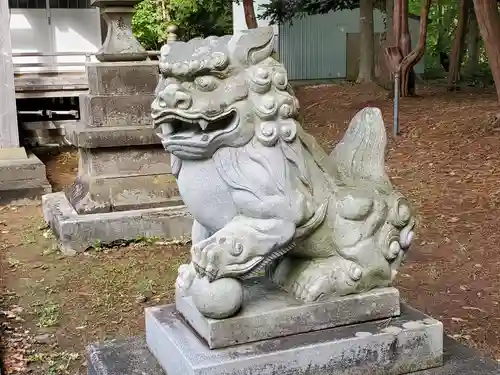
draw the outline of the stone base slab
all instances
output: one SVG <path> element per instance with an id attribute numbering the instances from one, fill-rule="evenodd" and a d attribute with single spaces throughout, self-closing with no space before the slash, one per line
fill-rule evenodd
<path id="1" fill-rule="evenodd" d="M 99 95 L 84 94 L 80 96 L 81 120 L 87 127 L 116 127 L 139 126 L 152 126 L 151 109 L 151 105 L 154 99 L 154 95 L 152 92 L 148 94 L 134 95 L 119 95 L 115 94 Z"/>
<path id="2" fill-rule="evenodd" d="M 83 128 L 80 122 L 75 124 L 65 126 L 66 136 L 67 141 L 76 147 L 85 148 L 116 147 L 146 145 L 161 144 L 161 141 L 152 125 L 146 126 L 109 127 L 91 128 Z"/>
<path id="3" fill-rule="evenodd" d="M 134 337 L 123 341 L 114 340 L 98 344 L 92 344 L 87 348 L 88 375 L 166 375 L 147 348 L 143 339 Z M 413 375 L 500 375 L 500 365 L 494 361 L 482 358 L 476 351 L 462 345 L 448 337 L 444 337 L 444 365 L 440 367 L 414 372 Z M 356 373 L 354 375 L 386 375 L 369 369 L 368 371 Z M 281 371 L 279 375 L 289 375 L 291 372 Z"/>
<path id="4" fill-rule="evenodd" d="M 158 62 L 152 61 L 146 61 L 134 62 L 130 61 L 128 62 L 106 62 L 90 63 L 86 64 L 89 86 L 89 94 L 98 95 L 131 95 L 144 94 L 148 95 L 154 92 L 159 79 L 159 69 Z"/>
<path id="5" fill-rule="evenodd" d="M 79 149 L 79 171 L 77 179 L 65 192 L 72 207 L 80 214 L 91 214 L 116 211 L 124 211 L 182 205 L 175 178 L 170 172 L 170 155 L 160 146 L 137 147 L 131 148 L 124 147 L 120 148 Z"/>
<path id="6" fill-rule="evenodd" d="M 7 204 L 26 203 L 26 201 L 37 200 L 43 195 L 51 192 L 52 189 L 46 177 L 46 169 L 44 164 L 33 154 L 29 154 L 23 153 L 27 156 L 24 158 L 19 157 L 23 151 L 15 152 L 13 159 L 0 159 L 0 204 Z"/>
<path id="7" fill-rule="evenodd" d="M 149 349 L 168 375 L 272 375 L 281 374 L 352 375 L 356 374 L 389 375 L 405 374 L 442 365 L 443 343 L 443 324 L 422 313 L 407 307 L 402 308 L 402 313 L 399 317 L 328 329 L 220 349 L 212 350 L 199 338 L 181 317 L 174 305 L 146 308 L 146 338 Z"/>
<path id="8" fill-rule="evenodd" d="M 125 211 L 95 214 L 78 215 L 69 202 L 63 192 L 44 195 L 42 199 L 43 212 L 45 220 L 50 226 L 60 241 L 63 253 L 70 254 L 81 252 L 97 244 L 107 244 L 122 240 L 131 240 L 139 238 L 156 237 L 174 239 L 190 235 L 193 219 L 184 206 L 179 206 Z"/>
<path id="9" fill-rule="evenodd" d="M 314 331 L 368 321 L 398 316 L 400 312 L 399 291 L 395 288 L 381 288 L 366 293 L 335 298 L 322 302 L 311 304 L 306 304 L 300 301 L 265 278 L 257 278 L 244 281 L 244 298 L 243 307 L 239 314 L 231 318 L 219 320 L 206 318 L 195 307 L 191 297 L 176 296 L 176 307 L 183 317 L 206 342 L 211 349 L 219 348 L 307 332 Z"/>

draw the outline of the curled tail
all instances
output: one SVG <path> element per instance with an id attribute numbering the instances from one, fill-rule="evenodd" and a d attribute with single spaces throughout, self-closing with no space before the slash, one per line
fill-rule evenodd
<path id="1" fill-rule="evenodd" d="M 387 139 L 385 127 L 380 109 L 372 107 L 367 107 L 358 112 L 351 121 L 347 131 L 343 138 L 337 145 L 330 155 L 331 159 L 335 165 L 337 170 L 337 176 L 348 185 L 352 184 L 357 185 L 361 184 L 373 186 L 383 190 L 392 190 L 392 185 L 385 170 L 385 152 L 387 143 Z"/>

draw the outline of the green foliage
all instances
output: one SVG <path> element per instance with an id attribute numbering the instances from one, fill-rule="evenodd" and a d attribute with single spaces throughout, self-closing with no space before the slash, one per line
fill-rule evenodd
<path id="1" fill-rule="evenodd" d="M 148 50 L 159 50 L 166 40 L 167 32 L 166 33 L 167 23 L 163 18 L 162 9 L 156 0 L 142 0 L 136 7 L 136 11 L 133 18 L 132 25 L 134 34 L 142 45 Z"/>
<path id="2" fill-rule="evenodd" d="M 167 33 L 166 29 L 169 24 L 174 24 L 178 26 L 177 33 L 180 39 L 187 40 L 196 37 L 205 37 L 211 35 L 222 35 L 231 33 L 232 29 L 232 2 L 227 0 L 143 0 L 136 7 L 136 12 L 133 19 L 133 31 L 136 37 L 147 50 L 159 50 L 166 41 L 167 37 Z"/>
<path id="3" fill-rule="evenodd" d="M 336 11 L 348 9 L 353 9 L 359 7 L 359 0 L 271 0 L 268 4 L 262 5 L 263 11 L 259 18 L 264 18 L 269 19 L 271 23 L 278 23 L 291 21 L 296 17 L 302 17 L 306 15 L 323 14 L 327 13 L 331 11 Z M 374 0 L 374 6 L 381 9 L 385 9 L 385 0 Z"/>
<path id="4" fill-rule="evenodd" d="M 427 32 L 427 42 L 425 59 L 426 73 L 427 78 L 436 78 L 445 77 L 446 73 L 441 65 L 439 55 L 442 51 L 450 56 L 455 35 L 456 27 L 458 23 L 458 14 L 459 2 L 455 0 L 437 0 L 432 3 L 429 14 L 429 20 Z M 482 41 L 481 40 L 479 48 L 479 61 L 477 71 L 473 73 L 472 77 L 468 77 L 468 81 L 480 81 L 487 82 L 491 81 L 491 71 L 488 65 L 487 59 Z M 421 0 L 409 0 L 409 12 L 415 14 L 420 14 Z M 466 64 L 470 56 L 466 52 L 463 63 Z M 416 41 L 412 41 L 413 46 Z"/>
<path id="5" fill-rule="evenodd" d="M 427 42 L 425 60 L 426 69 L 430 75 L 444 75 L 445 73 L 440 63 L 439 56 L 439 52 L 450 54 L 456 28 L 458 13 L 458 1 L 448 0 L 436 0 L 431 6 L 429 13 L 429 20 L 427 32 Z M 415 14 L 420 14 L 421 0 L 409 0 L 409 12 Z M 416 42 L 412 40 L 413 44 Z"/>
<path id="6" fill-rule="evenodd" d="M 232 2 L 225 0 L 171 0 L 169 6 L 169 12 L 173 23 L 177 25 L 179 29 L 178 33 L 180 38 L 184 40 L 188 40 L 195 37 L 206 37 L 210 35 L 219 36 L 232 33 Z"/>

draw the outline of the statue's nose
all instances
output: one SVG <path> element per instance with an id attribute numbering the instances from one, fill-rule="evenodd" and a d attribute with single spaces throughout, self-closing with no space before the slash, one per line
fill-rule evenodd
<path id="1" fill-rule="evenodd" d="M 190 95 L 184 91 L 183 92 L 180 85 L 174 84 L 168 84 L 159 94 L 157 98 L 158 104 L 161 108 L 165 108 L 178 109 L 186 110 L 190 108 L 192 104 L 192 99 Z"/>

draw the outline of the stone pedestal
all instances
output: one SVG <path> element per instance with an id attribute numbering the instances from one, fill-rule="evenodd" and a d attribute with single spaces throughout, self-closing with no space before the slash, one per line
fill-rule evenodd
<path id="1" fill-rule="evenodd" d="M 243 310 L 230 319 L 214 320 L 205 318 L 197 311 L 189 297 L 178 295 L 176 304 L 146 309 L 146 339 L 150 351 L 168 375 L 247 375 L 302 374 L 329 375 L 365 374 L 396 375 L 442 366 L 443 362 L 443 324 L 420 312 L 405 306 L 400 309 L 398 292 L 393 288 L 383 288 L 356 295 L 330 299 L 312 304 L 307 304 L 295 299 L 265 279 L 257 278 L 245 282 Z"/>
<path id="2" fill-rule="evenodd" d="M 25 199 L 33 199 L 38 198 L 42 195 L 51 191 L 51 187 L 47 180 L 45 166 L 35 155 L 27 153 L 24 148 L 20 147 L 15 96 L 14 77 L 9 22 L 9 12 L 7 0 L 0 0 L 0 120 L 0 204 L 4 204 L 16 202 L 25 202 Z"/>
<path id="3" fill-rule="evenodd" d="M 80 252 L 97 243 L 112 243 L 118 240 L 130 240 L 139 237 L 176 237 L 190 233 L 192 220 L 180 200 L 175 179 L 170 172 L 169 154 L 165 152 L 154 132 L 150 112 L 153 95 L 158 79 L 158 66 L 153 61 L 88 63 L 89 93 L 80 96 L 81 122 L 66 129 L 68 141 L 78 147 L 79 157 L 78 176 L 72 186 L 63 193 L 49 194 L 43 198 L 44 216 L 58 236 L 65 252 Z"/>
<path id="4" fill-rule="evenodd" d="M 147 348 L 143 338 L 132 338 L 123 341 L 112 340 L 104 343 L 90 345 L 87 350 L 88 375 L 167 375 Z M 500 371 L 500 365 L 495 361 L 483 358 L 475 351 L 460 344 L 449 337 L 444 337 L 444 345 L 443 366 L 415 372 L 412 375 L 498 375 Z M 286 375 L 316 375 L 316 372 L 295 372 L 284 368 L 273 374 Z M 383 375 L 383 372 L 375 372 L 376 367 L 360 372 L 350 372 L 356 375 Z M 385 374 L 391 374 L 390 370 Z"/>

